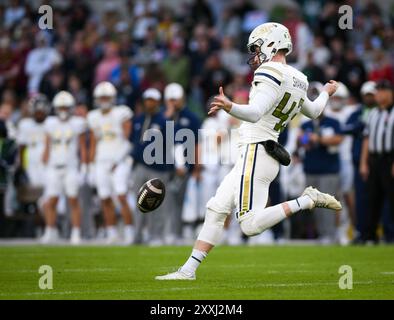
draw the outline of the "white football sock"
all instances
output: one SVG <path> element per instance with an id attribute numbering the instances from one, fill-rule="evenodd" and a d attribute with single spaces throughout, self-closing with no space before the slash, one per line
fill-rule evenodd
<path id="1" fill-rule="evenodd" d="M 118 233 L 117 232 L 117 228 L 114 226 L 108 226 L 106 229 L 107 234 L 107 238 L 113 238 L 117 237 Z"/>
<path id="2" fill-rule="evenodd" d="M 207 253 L 202 251 L 196 250 L 198 249 L 193 249 L 191 255 L 184 265 L 181 267 L 181 271 L 183 271 L 189 273 L 195 273 L 195 272 L 203 260 L 204 260 L 207 255 Z"/>
<path id="3" fill-rule="evenodd" d="M 133 225 L 129 224 L 131 225 L 125 225 L 124 228 L 124 235 L 125 239 L 130 240 L 130 239 L 134 239 L 134 230 L 135 230 Z"/>
<path id="4" fill-rule="evenodd" d="M 299 211 L 304 210 L 310 209 L 312 208 L 314 203 L 312 199 L 309 196 L 305 195 L 293 200 L 287 202 L 287 203 L 292 213 L 295 213 Z"/>
<path id="5" fill-rule="evenodd" d="M 58 235 L 58 231 L 56 227 L 48 226 L 47 225 L 45 232 L 46 234 L 47 232 L 48 236 L 52 237 L 56 237 Z"/>
<path id="6" fill-rule="evenodd" d="M 81 236 L 81 232 L 79 227 L 72 227 L 71 234 L 72 237 L 79 237 Z"/>

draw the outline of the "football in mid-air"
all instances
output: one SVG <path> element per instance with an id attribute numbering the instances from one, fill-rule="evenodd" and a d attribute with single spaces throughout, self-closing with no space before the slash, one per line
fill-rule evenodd
<path id="1" fill-rule="evenodd" d="M 143 184 L 139 190 L 137 197 L 137 206 L 140 211 L 144 213 L 152 211 L 156 209 L 160 206 L 164 199 L 165 195 L 165 186 L 163 182 L 157 178 L 149 180 Z"/>

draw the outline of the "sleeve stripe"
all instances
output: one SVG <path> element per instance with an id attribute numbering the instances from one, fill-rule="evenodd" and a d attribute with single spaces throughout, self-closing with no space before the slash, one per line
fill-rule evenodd
<path id="1" fill-rule="evenodd" d="M 281 81 L 278 80 L 278 79 L 271 75 L 266 73 L 260 72 L 256 73 L 255 72 L 255 76 L 264 76 L 270 79 L 276 83 L 276 84 L 281 85 Z"/>

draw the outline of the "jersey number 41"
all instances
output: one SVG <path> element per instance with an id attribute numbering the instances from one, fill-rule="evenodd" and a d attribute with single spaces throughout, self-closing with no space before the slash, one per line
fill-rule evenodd
<path id="1" fill-rule="evenodd" d="M 291 96 L 291 94 L 287 92 L 286 92 L 276 108 L 274 110 L 272 114 L 272 115 L 280 120 L 276 125 L 275 124 L 274 130 L 280 132 L 284 130 L 284 129 L 287 125 L 297 114 L 297 112 L 294 112 L 289 121 L 288 120 L 295 107 L 297 106 L 297 103 L 294 101 L 288 111 L 284 113 L 283 110 L 286 106 Z M 303 105 L 304 99 L 301 98 L 299 102 L 298 101 L 298 106 L 297 110 L 301 109 L 302 105 Z"/>

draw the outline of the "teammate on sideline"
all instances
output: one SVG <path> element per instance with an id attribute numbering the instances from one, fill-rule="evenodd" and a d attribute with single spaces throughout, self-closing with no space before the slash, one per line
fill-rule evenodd
<path id="1" fill-rule="evenodd" d="M 56 227 L 56 210 L 59 197 L 64 194 L 67 196 L 71 214 L 71 221 L 72 227 L 70 240 L 72 244 L 80 244 L 81 240 L 80 230 L 81 216 L 81 211 L 78 198 L 79 184 L 79 170 L 80 164 L 86 163 L 87 156 L 83 133 L 85 132 L 87 127 L 85 120 L 81 117 L 73 116 L 72 112 L 75 105 L 75 99 L 69 92 L 61 91 L 54 96 L 53 105 L 56 116 L 50 116 L 45 121 L 46 143 L 43 158 L 44 163 L 47 165 L 47 171 L 44 194 L 47 202 L 45 208 L 46 230 L 40 242 L 49 243 L 57 240 L 58 235 Z"/>
<path id="2" fill-rule="evenodd" d="M 239 130 L 240 136 L 240 157 L 231 172 L 224 178 L 215 195 L 208 201 L 205 221 L 190 257 L 178 271 L 162 276 L 157 276 L 156 280 L 194 280 L 197 268 L 211 250 L 219 241 L 223 232 L 223 228 L 226 217 L 236 208 L 236 217 L 244 234 L 248 236 L 258 235 L 298 211 L 318 207 L 326 207 L 335 211 L 341 208 L 341 204 L 332 196 L 321 192 L 311 187 L 306 188 L 299 198 L 266 208 L 269 186 L 279 172 L 279 161 L 283 164 L 288 165 L 288 158 L 285 150 L 276 142 L 281 130 L 300 112 L 310 118 L 316 119 L 324 109 L 329 97 L 337 90 L 337 83 L 333 80 L 325 84 L 323 91 L 315 101 L 310 101 L 306 95 L 308 85 L 307 76 L 286 64 L 286 57 L 292 50 L 291 38 L 287 27 L 277 23 L 265 23 L 255 28 L 249 37 L 248 50 L 253 56 L 248 62 L 255 71 L 248 105 L 240 105 L 232 102 L 224 95 L 223 88 L 219 87 L 219 95 L 214 98 L 209 113 L 213 113 L 223 109 L 231 115 L 243 121 Z"/>
<path id="3" fill-rule="evenodd" d="M 45 146 L 45 134 L 44 123 L 46 118 L 50 111 L 50 104 L 45 95 L 39 94 L 29 100 L 28 106 L 31 117 L 24 118 L 19 122 L 17 130 L 17 141 L 20 147 L 20 165 L 22 166 L 26 164 L 26 171 L 29 182 L 33 187 L 42 188 L 44 187 L 45 178 L 43 178 L 45 174 L 45 168 L 42 157 Z M 27 161 L 25 164 L 25 150 L 28 154 Z"/>
<path id="4" fill-rule="evenodd" d="M 98 109 L 88 112 L 88 123 L 91 133 L 89 157 L 90 163 L 89 167 L 90 175 L 94 177 L 94 182 L 97 188 L 98 195 L 101 200 L 102 208 L 106 225 L 107 237 L 107 243 L 114 243 L 119 240 L 116 225 L 115 207 L 111 196 L 117 196 L 121 209 L 121 213 L 125 224 L 124 231 L 124 244 L 132 244 L 134 241 L 134 228 L 132 224 L 132 213 L 127 200 L 128 185 L 131 169 L 132 161 L 129 155 L 131 147 L 130 143 L 128 139 L 131 129 L 131 119 L 133 115 L 131 109 L 126 106 L 116 106 L 115 101 L 117 93 L 115 87 L 109 82 L 101 82 L 95 87 L 93 95 L 95 100 L 95 105 Z"/>

